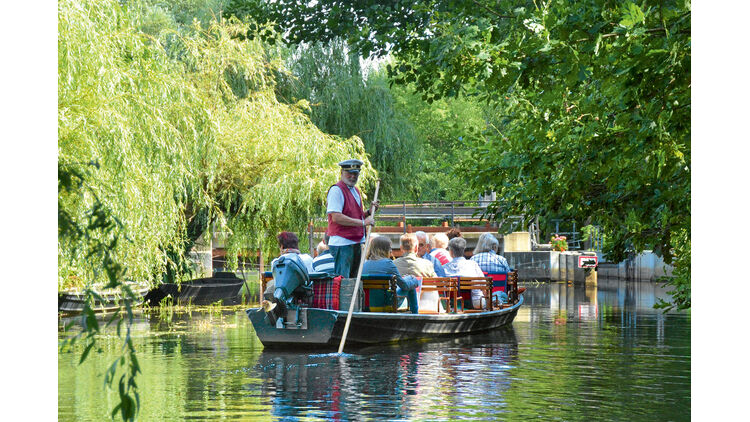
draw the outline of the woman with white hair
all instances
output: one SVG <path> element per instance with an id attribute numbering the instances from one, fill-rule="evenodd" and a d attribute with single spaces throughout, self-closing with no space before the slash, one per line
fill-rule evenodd
<path id="1" fill-rule="evenodd" d="M 510 268 L 505 258 L 497 253 L 499 249 L 499 242 L 493 234 L 489 233 L 483 233 L 479 238 L 472 255 L 471 260 L 477 263 L 483 272 L 488 275 L 510 272 Z M 508 303 L 508 295 L 503 291 L 498 289 L 497 291 L 493 292 L 493 296 L 501 303 Z"/>
<path id="2" fill-rule="evenodd" d="M 430 255 L 438 259 L 443 266 L 449 262 L 452 258 L 450 254 L 446 249 L 449 242 L 447 235 L 443 233 L 436 233 L 432 238 L 432 245 L 433 249 L 430 253 Z"/>
<path id="3" fill-rule="evenodd" d="M 489 233 L 483 233 L 478 240 L 477 245 L 474 249 L 471 260 L 476 262 L 484 273 L 506 273 L 510 271 L 510 268 L 506 259 L 502 256 L 497 254 L 499 247 L 499 242 L 493 234 Z"/>

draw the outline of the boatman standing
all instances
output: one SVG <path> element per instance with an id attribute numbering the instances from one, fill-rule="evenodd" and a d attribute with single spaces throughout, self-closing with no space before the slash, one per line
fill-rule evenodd
<path id="1" fill-rule="evenodd" d="M 362 245 L 365 241 L 365 225 L 374 225 L 374 219 L 369 210 L 364 211 L 360 192 L 356 186 L 363 161 L 352 159 L 337 163 L 341 168 L 340 181 L 329 188 L 327 196 L 327 211 L 329 242 L 329 249 L 334 259 L 334 273 L 347 278 L 356 277 L 362 253 Z M 379 202 L 372 202 L 376 209 Z"/>

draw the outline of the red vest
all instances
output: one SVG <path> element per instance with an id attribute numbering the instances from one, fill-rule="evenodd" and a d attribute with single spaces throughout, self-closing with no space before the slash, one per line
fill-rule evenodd
<path id="1" fill-rule="evenodd" d="M 333 222 L 331 214 L 328 214 L 328 228 L 327 232 L 329 236 L 339 236 L 355 242 L 360 242 L 364 236 L 365 232 L 364 227 L 360 226 L 344 226 Z M 336 184 L 342 192 L 344 197 L 344 205 L 342 214 L 355 219 L 362 220 L 364 216 L 363 206 L 359 205 L 347 186 L 341 180 Z M 356 190 L 362 200 L 361 192 L 355 187 Z"/>

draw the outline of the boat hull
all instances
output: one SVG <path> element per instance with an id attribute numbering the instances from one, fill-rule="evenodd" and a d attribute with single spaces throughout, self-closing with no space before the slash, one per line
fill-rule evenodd
<path id="1" fill-rule="evenodd" d="M 425 314 L 391 313 L 357 312 L 353 313 L 346 341 L 346 345 L 361 346 L 402 341 L 472 334 L 495 329 L 512 323 L 523 301 L 522 295 L 516 304 L 509 308 L 487 312 L 458 314 Z M 263 309 L 253 308 L 246 311 L 259 338 L 265 347 L 272 348 L 332 347 L 338 347 L 342 336 L 348 312 L 343 311 L 309 308 L 300 309 L 299 318 L 289 318 L 296 321 L 296 325 L 287 323 L 282 329 L 269 322 Z"/>
<path id="2" fill-rule="evenodd" d="M 82 312 L 85 306 L 86 300 L 86 296 L 80 293 L 62 292 L 58 294 L 58 313 L 73 314 Z M 126 300 L 122 296 L 119 292 L 108 293 L 98 292 L 103 301 L 95 300 L 91 307 L 96 312 L 108 312 L 116 310 L 124 306 Z M 148 288 L 133 289 L 133 292 L 136 296 L 136 303 L 130 303 L 131 306 L 137 306 L 143 303 L 144 298 L 149 291 Z"/>
<path id="3" fill-rule="evenodd" d="M 237 277 L 232 273 L 224 273 L 213 277 L 196 279 L 179 284 L 173 283 L 165 283 L 150 291 L 146 298 L 150 306 L 158 306 L 161 300 L 168 296 L 172 297 L 176 303 L 182 305 L 190 303 L 198 306 L 209 305 L 218 302 L 228 306 L 240 304 L 241 300 L 239 294 L 244 282 L 243 280 Z"/>

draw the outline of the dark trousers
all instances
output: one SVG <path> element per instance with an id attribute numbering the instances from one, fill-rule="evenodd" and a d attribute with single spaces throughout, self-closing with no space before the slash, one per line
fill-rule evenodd
<path id="1" fill-rule="evenodd" d="M 334 259 L 334 274 L 349 278 L 355 278 L 359 269 L 362 251 L 362 244 L 357 244 L 342 246 L 329 246 L 329 249 Z"/>

